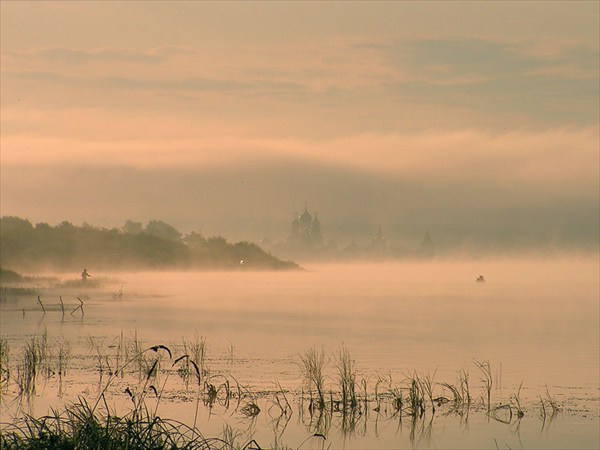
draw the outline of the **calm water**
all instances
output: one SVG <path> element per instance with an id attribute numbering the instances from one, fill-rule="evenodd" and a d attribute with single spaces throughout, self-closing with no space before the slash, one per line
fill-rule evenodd
<path id="1" fill-rule="evenodd" d="M 276 391 L 276 384 L 297 393 L 302 384 L 297 355 L 311 347 L 323 348 L 329 358 L 327 383 L 335 383 L 335 354 L 342 345 L 350 350 L 358 372 L 372 386 L 378 376 L 389 376 L 398 381 L 414 370 L 435 375 L 434 381 L 455 383 L 459 369 L 469 371 L 474 397 L 484 393 L 473 359 L 490 361 L 495 384 L 493 396 L 497 402 L 506 402 L 522 381 L 521 397 L 527 414 L 517 427 L 491 420 L 483 413 L 472 413 L 467 424 L 453 416 L 438 414 L 415 430 L 394 420 L 379 420 L 374 412 L 349 434 L 331 426 L 327 444 L 334 448 L 497 448 L 596 448 L 600 445 L 599 416 L 600 356 L 599 267 L 597 258 L 579 259 L 476 261 L 444 261 L 382 264 L 308 265 L 306 271 L 290 273 L 212 272 L 94 274 L 119 278 L 119 283 L 104 289 L 56 289 L 45 291 L 42 298 L 50 311 L 43 316 L 34 296 L 2 303 L 1 334 L 11 342 L 11 352 L 17 353 L 25 337 L 47 331 L 50 340 L 63 338 L 71 342 L 73 354 L 81 355 L 64 390 L 63 401 L 95 393 L 93 353 L 86 342 L 91 335 L 108 350 L 122 332 L 126 339 L 136 335 L 147 345 L 164 344 L 175 348 L 195 334 L 206 336 L 208 362 L 213 372 L 233 377 L 253 392 Z M 224 422 L 243 428 L 251 427 L 258 442 L 274 444 L 274 426 L 267 412 L 268 400 L 263 401 L 263 412 L 250 424 L 228 411 L 200 411 L 200 426 L 206 435 L 219 434 Z M 174 388 L 171 397 L 161 405 L 162 414 L 190 421 L 196 406 Z M 564 409 L 550 425 L 540 421 L 536 404 L 548 388 Z M 286 444 L 295 449 L 311 433 L 297 412 L 281 437 Z M 67 314 L 63 322 L 57 303 L 60 294 L 72 310 L 78 303 L 74 296 L 85 295 L 85 316 Z M 51 381 L 35 398 L 36 414 L 58 401 Z M 320 448 L 322 444 L 310 440 L 303 448 Z M 485 274 L 486 283 L 475 283 L 478 274 Z M 115 395 L 116 404 L 125 404 L 127 400 Z"/>

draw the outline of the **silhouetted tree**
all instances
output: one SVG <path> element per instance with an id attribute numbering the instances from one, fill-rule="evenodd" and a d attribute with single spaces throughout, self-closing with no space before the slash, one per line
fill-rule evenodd
<path id="1" fill-rule="evenodd" d="M 181 239 L 181 233 L 172 226 L 162 221 L 158 220 L 150 220 L 144 230 L 146 234 L 164 239 L 177 241 Z"/>
<path id="2" fill-rule="evenodd" d="M 122 229 L 124 233 L 132 234 L 133 235 L 140 234 L 143 230 L 143 224 L 140 222 L 136 222 L 129 220 L 127 220 L 123 226 Z"/>

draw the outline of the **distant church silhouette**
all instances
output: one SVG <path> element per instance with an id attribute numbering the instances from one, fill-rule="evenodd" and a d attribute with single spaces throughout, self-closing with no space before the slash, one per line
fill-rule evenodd
<path id="1" fill-rule="evenodd" d="M 387 258 L 392 257 L 413 257 L 429 259 L 435 257 L 435 244 L 428 229 L 418 248 L 411 250 L 390 242 L 385 237 L 381 226 L 377 227 L 375 234 L 370 240 L 370 245 L 363 246 L 359 245 L 353 240 L 347 245 L 338 250 L 336 245 L 331 243 L 325 246 L 321 230 L 321 223 L 316 212 L 312 215 L 308 209 L 306 201 L 302 213 L 295 212 L 289 223 L 289 232 L 286 243 L 283 248 L 305 255 L 326 255 L 328 251 L 330 256 L 343 256 Z"/>
<path id="2" fill-rule="evenodd" d="M 308 212 L 306 201 L 305 203 L 304 212 L 300 215 L 296 212 L 293 219 L 290 222 L 290 233 L 288 239 L 288 243 L 293 245 L 310 246 L 320 246 L 323 244 L 323 240 L 321 232 L 321 225 L 316 212 L 314 217 Z"/>
<path id="3" fill-rule="evenodd" d="M 422 257 L 427 258 L 431 258 L 435 256 L 435 245 L 433 241 L 430 236 L 429 230 L 426 230 L 426 233 L 424 238 L 420 245 L 421 255 Z"/>

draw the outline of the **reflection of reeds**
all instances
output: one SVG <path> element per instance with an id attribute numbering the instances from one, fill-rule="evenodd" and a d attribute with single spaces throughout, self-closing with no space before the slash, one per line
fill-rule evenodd
<path id="1" fill-rule="evenodd" d="M 458 383 L 455 385 L 448 383 L 441 383 L 441 385 L 450 391 L 453 397 L 451 400 L 451 404 L 452 412 L 458 413 L 461 416 L 469 411 L 471 404 L 471 397 L 469 389 L 469 375 L 463 368 L 459 373 Z"/>
<path id="2" fill-rule="evenodd" d="M 543 423 L 542 427 L 544 427 L 547 419 L 551 421 L 555 418 L 556 414 L 560 411 L 560 409 L 556 400 L 550 393 L 546 386 L 545 395 L 543 398 L 540 394 L 540 418 L 542 419 Z"/>
<path id="3" fill-rule="evenodd" d="M 303 376 L 303 389 L 308 388 L 311 398 L 310 405 L 299 403 L 301 423 L 307 427 L 307 431 L 316 435 L 329 435 L 330 426 L 336 428 L 345 436 L 366 434 L 371 411 L 376 411 L 375 421 L 398 420 L 398 428 L 409 426 L 412 440 L 428 439 L 435 414 L 457 414 L 465 423 L 472 405 L 468 372 L 461 370 L 454 384 L 433 381 L 435 375 L 411 373 L 399 382 L 392 382 L 392 376 L 368 376 L 357 383 L 356 366 L 347 348 L 342 347 L 335 356 L 335 367 L 326 367 L 324 350 L 311 349 L 299 355 L 299 367 Z M 98 370 L 105 373 L 104 389 L 100 387 L 98 401 L 91 409 L 93 415 L 99 416 L 98 407 L 108 409 L 105 398 L 117 390 L 107 390 L 115 379 L 127 373 L 135 377 L 136 370 L 142 371 L 137 385 L 120 386 L 118 392 L 129 394 L 133 410 L 130 419 L 158 418 L 158 412 L 170 375 L 180 373 L 185 366 L 197 401 L 194 422 L 190 429 L 195 430 L 201 401 L 208 409 L 209 415 L 214 409 L 217 414 L 229 410 L 253 422 L 264 408 L 263 417 L 268 415 L 279 441 L 292 414 L 292 409 L 284 391 L 279 384 L 266 408 L 249 388 L 243 387 L 229 374 L 223 375 L 216 369 L 212 375 L 199 367 L 206 356 L 206 339 L 197 335 L 193 341 L 184 341 L 184 348 L 192 353 L 196 349 L 196 356 L 184 355 L 176 358 L 174 354 L 181 346 L 172 349 L 162 344 L 143 349 L 136 333 L 132 342 L 124 340 L 122 334 L 107 347 L 112 350 L 109 355 L 101 340 L 92 338 L 88 340 L 95 354 L 94 363 Z M 8 341 L 0 338 L 0 372 L 8 382 L 14 379 L 18 390 L 26 399 L 35 392 L 36 381 L 42 375 L 57 376 L 60 384 L 68 367 L 70 352 L 68 341 L 54 341 L 50 344 L 46 333 L 27 341 L 16 369 L 9 373 Z M 502 423 L 518 426 L 518 420 L 525 414 L 521 394 L 522 385 L 511 395 L 509 404 L 494 404 L 491 391 L 492 385 L 490 363 L 476 361 L 485 390 L 481 401 L 488 406 L 488 417 Z M 540 416 L 545 425 L 560 410 L 557 402 L 546 389 L 545 396 L 540 396 L 539 406 Z M 197 430 L 190 434 L 194 440 L 200 435 Z M 325 387 L 325 380 L 336 380 L 329 386 Z M 444 390 L 439 397 L 434 397 L 437 389 Z M 128 348 L 140 349 L 138 353 L 131 353 Z M 113 422 L 112 415 L 108 414 L 105 419 Z"/>
<path id="4" fill-rule="evenodd" d="M 407 404 L 409 413 L 413 420 L 415 420 L 422 417 L 426 410 L 425 397 L 425 391 L 423 390 L 423 386 L 418 374 L 414 373 L 408 380 L 408 387 Z"/>

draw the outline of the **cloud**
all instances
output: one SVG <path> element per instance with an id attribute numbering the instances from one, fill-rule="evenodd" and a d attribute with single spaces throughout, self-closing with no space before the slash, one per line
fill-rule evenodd
<path id="1" fill-rule="evenodd" d="M 2 55 L 14 64 L 61 64 L 72 65 L 103 64 L 117 62 L 124 62 L 148 64 L 154 64 L 165 61 L 169 58 L 185 55 L 192 55 L 196 53 L 192 48 L 181 46 L 162 46 L 145 50 L 139 50 L 128 48 L 89 48 L 41 47 L 18 51 L 4 51 Z"/>
<path id="2" fill-rule="evenodd" d="M 311 139 L 264 137 L 241 131 L 229 133 L 226 126 L 211 134 L 197 134 L 192 123 L 165 122 L 145 117 L 133 118 L 127 124 L 94 122 L 94 115 L 90 113 L 88 126 L 94 126 L 82 140 L 69 134 L 69 122 L 53 138 L 43 134 L 36 137 L 26 133 L 3 137 L 2 163 L 6 166 L 24 164 L 69 164 L 81 161 L 95 165 L 151 168 L 162 167 L 186 167 L 211 168 L 253 160 L 266 162 L 283 158 L 394 176 L 437 184 L 447 182 L 489 182 L 509 186 L 514 183 L 537 186 L 559 193 L 566 185 L 575 184 L 590 189 L 598 185 L 598 128 L 570 129 L 566 128 L 536 132 L 519 131 L 502 133 L 488 133 L 472 130 L 405 134 L 365 133 L 330 139 Z"/>
<path id="3" fill-rule="evenodd" d="M 157 47 L 139 50 L 117 48 L 91 49 L 48 48 L 4 52 L 9 56 L 2 67 L 4 110 L 17 104 L 18 99 L 28 98 L 29 108 L 88 108 L 137 110 L 143 113 L 154 110 L 193 116 L 202 122 L 209 113 L 226 121 L 236 120 L 243 110 L 254 120 L 277 123 L 277 128 L 288 134 L 301 128 L 301 134 L 334 133 L 406 130 L 483 128 L 493 130 L 596 125 L 600 119 L 598 79 L 599 75 L 597 49 L 575 43 L 548 55 L 520 42 L 476 38 L 402 39 L 397 37 L 359 38 L 339 37 L 317 42 L 232 48 L 220 53 L 214 49 L 175 46 Z"/>

